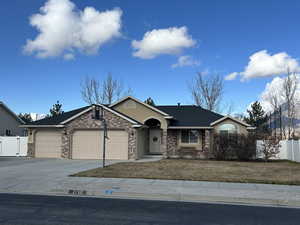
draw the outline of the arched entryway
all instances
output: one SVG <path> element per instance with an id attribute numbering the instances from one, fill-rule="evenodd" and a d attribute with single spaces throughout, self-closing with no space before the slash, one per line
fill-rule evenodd
<path id="1" fill-rule="evenodd" d="M 148 137 L 149 143 L 148 154 L 162 154 L 161 149 L 161 142 L 162 144 L 161 137 L 161 123 L 158 119 L 152 118 L 148 118 L 144 123 L 147 127 L 148 125 Z"/>

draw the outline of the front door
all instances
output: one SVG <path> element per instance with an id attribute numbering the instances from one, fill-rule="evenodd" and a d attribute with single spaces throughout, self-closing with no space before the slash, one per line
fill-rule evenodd
<path id="1" fill-rule="evenodd" d="M 161 142 L 161 130 L 159 129 L 150 129 L 149 132 L 149 153 L 152 154 L 161 154 L 160 148 Z"/>

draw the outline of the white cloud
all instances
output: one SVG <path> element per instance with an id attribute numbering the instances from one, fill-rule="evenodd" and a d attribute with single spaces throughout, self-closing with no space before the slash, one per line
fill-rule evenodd
<path id="1" fill-rule="evenodd" d="M 239 74 L 240 73 L 234 72 L 230 74 L 225 77 L 225 80 L 234 80 Z"/>
<path id="2" fill-rule="evenodd" d="M 263 92 L 261 93 L 260 98 L 259 100 L 263 108 L 266 112 L 268 112 L 272 111 L 272 105 L 270 104 L 269 97 L 275 95 L 279 101 L 279 105 L 284 103 L 284 98 L 282 97 L 283 89 L 283 85 L 285 78 L 283 77 L 275 77 L 271 82 L 267 83 Z M 300 86 L 298 86 L 298 88 L 295 94 L 295 97 L 300 100 Z M 300 82 L 300 79 L 298 75 L 297 78 Z"/>
<path id="3" fill-rule="evenodd" d="M 250 56 L 248 64 L 243 72 L 237 72 L 231 73 L 226 77 L 235 79 L 234 78 L 240 75 L 242 80 L 245 80 L 257 77 L 267 77 L 277 75 L 286 74 L 288 69 L 292 72 L 300 72 L 300 66 L 298 61 L 287 54 L 288 53 L 282 52 L 271 55 L 265 50 L 257 52 Z"/>
<path id="4" fill-rule="evenodd" d="M 69 59 L 72 57 L 70 52 L 74 51 L 74 49 L 87 54 L 92 54 L 97 53 L 100 47 L 105 43 L 112 39 L 120 36 L 122 10 L 118 9 L 109 10 L 101 12 L 92 7 L 87 7 L 82 11 L 77 10 L 75 4 L 68 0 L 48 0 L 40 10 L 40 13 L 32 15 L 30 18 L 30 24 L 40 32 L 34 40 L 28 40 L 24 48 L 24 52 L 28 54 L 36 54 L 36 56 L 41 58 L 54 57 L 63 55 Z"/>
<path id="5" fill-rule="evenodd" d="M 65 60 L 72 60 L 76 57 L 71 53 L 67 53 L 63 56 Z"/>
<path id="6" fill-rule="evenodd" d="M 136 51 L 132 54 L 136 57 L 144 59 L 150 59 L 154 58 L 159 55 L 163 54 L 167 54 L 174 55 L 181 53 L 184 48 L 189 48 L 195 45 L 196 43 L 188 33 L 188 29 L 184 26 L 179 28 L 173 27 L 165 29 L 156 29 L 149 31 L 145 33 L 143 39 L 139 41 L 135 40 L 132 41 L 132 46 Z"/>
<path id="7" fill-rule="evenodd" d="M 178 59 L 177 63 L 172 65 L 171 67 L 174 68 L 188 66 L 196 66 L 200 65 L 200 61 L 198 60 L 193 59 L 193 57 L 188 55 L 183 55 L 185 56 L 180 56 Z"/>

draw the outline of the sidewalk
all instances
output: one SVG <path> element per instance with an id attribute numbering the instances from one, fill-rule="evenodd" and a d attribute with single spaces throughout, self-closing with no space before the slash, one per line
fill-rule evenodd
<path id="1" fill-rule="evenodd" d="M 187 181 L 176 181 L 136 179 L 99 178 L 85 178 L 69 177 L 62 180 L 58 180 L 47 183 L 44 183 L 34 187 L 19 189 L 19 187 L 7 192 L 14 193 L 56 195 L 91 196 L 97 197 L 120 198 L 155 200 L 179 201 L 198 202 L 210 202 L 227 203 L 246 204 L 300 207 L 300 186 L 275 185 L 257 184 L 245 184 L 233 183 L 211 182 Z"/>

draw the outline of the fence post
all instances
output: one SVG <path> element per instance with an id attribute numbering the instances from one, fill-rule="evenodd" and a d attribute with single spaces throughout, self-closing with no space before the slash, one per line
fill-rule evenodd
<path id="1" fill-rule="evenodd" d="M 15 137 L 17 138 L 18 152 L 17 151 L 16 156 L 20 156 L 20 137 L 19 136 Z"/>
<path id="2" fill-rule="evenodd" d="M 291 147 L 292 153 L 292 161 L 295 161 L 294 157 L 295 159 L 294 155 L 295 157 L 294 152 L 294 140 L 292 139 L 291 141 L 292 145 L 292 149 Z"/>

